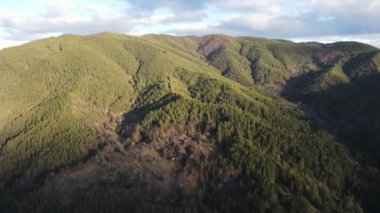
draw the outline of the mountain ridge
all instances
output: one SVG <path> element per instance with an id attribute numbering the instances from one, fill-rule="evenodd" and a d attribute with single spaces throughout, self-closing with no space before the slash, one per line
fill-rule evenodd
<path id="1" fill-rule="evenodd" d="M 338 43 L 334 45 L 313 45 L 258 38 L 219 36 L 196 37 L 192 36 L 178 37 L 162 35 L 130 36 L 110 33 L 85 36 L 68 35 L 36 41 L 25 45 L 0 51 L 0 190 L 0 209 L 22 211 L 31 207 L 37 211 L 47 211 L 58 208 L 64 211 L 93 211 L 130 208 L 136 211 L 228 211 L 237 210 L 296 211 L 300 209 L 307 211 L 374 211 L 378 206 L 374 195 L 378 186 L 379 175 L 376 164 L 372 164 L 376 151 L 369 160 L 362 159 L 363 152 L 352 154 L 352 149 L 345 143 L 346 139 L 314 123 L 314 116 L 292 101 L 301 101 L 308 104 L 307 98 L 318 100 L 314 93 L 326 92 L 331 97 L 330 89 L 355 82 L 355 76 L 377 74 L 379 70 L 378 49 L 356 43 Z M 321 101 L 309 105 L 315 111 L 329 103 L 328 98 L 320 97 Z M 282 89 L 290 93 L 288 100 L 279 95 Z M 347 110 L 335 103 L 337 110 Z M 371 98 L 377 94 L 363 92 Z M 369 102 L 364 108 L 377 106 Z M 336 125 L 340 131 L 344 130 L 340 123 Z M 311 85 L 315 90 L 302 89 Z"/>

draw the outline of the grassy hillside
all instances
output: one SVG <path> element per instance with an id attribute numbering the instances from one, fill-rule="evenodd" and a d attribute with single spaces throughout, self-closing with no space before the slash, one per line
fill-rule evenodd
<path id="1" fill-rule="evenodd" d="M 203 37 L 179 37 L 156 35 L 137 37 L 108 33 L 86 36 L 68 35 L 36 41 L 19 47 L 4 49 L 0 54 L 0 207 L 2 211 L 68 212 L 99 211 L 123 212 L 126 208 L 136 212 L 156 211 L 169 212 L 187 211 L 216 212 L 286 211 L 299 212 L 356 212 L 375 210 L 378 206 L 376 196 L 380 176 L 377 169 L 366 165 L 343 145 L 341 139 L 314 124 L 314 118 L 294 104 L 263 89 L 261 85 L 282 84 L 292 76 L 312 75 L 304 91 L 317 92 L 350 83 L 361 69 L 368 70 L 365 56 L 372 47 L 361 45 L 352 52 L 346 51 L 353 46 L 298 44 L 286 41 L 211 35 Z M 379 66 L 376 53 L 370 66 Z"/>

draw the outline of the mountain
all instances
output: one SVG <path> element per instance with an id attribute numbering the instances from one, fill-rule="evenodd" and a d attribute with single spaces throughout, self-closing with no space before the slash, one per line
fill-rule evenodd
<path id="1" fill-rule="evenodd" d="M 248 37 L 234 37 L 219 35 L 177 37 L 164 35 L 149 35 L 138 37 L 109 33 L 85 36 L 67 35 L 35 41 L 18 47 L 3 49 L 0 54 L 0 209 L 4 212 L 104 212 L 151 212 L 254 212 L 377 212 L 380 178 L 377 155 L 379 105 L 378 98 L 379 50 L 371 46 L 352 42 L 343 42 L 331 44 L 304 43 Z"/>

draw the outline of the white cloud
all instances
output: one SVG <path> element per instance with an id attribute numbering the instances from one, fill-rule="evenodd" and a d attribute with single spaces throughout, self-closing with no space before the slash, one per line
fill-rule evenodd
<path id="1" fill-rule="evenodd" d="M 22 11 L 0 11 L 0 27 L 4 33 L 3 32 L 2 40 L 29 40 L 38 38 L 50 34 L 74 33 L 81 34 L 95 33 L 101 31 L 115 31 L 127 33 L 132 26 L 133 22 L 133 19 L 123 13 L 104 8 L 100 5 L 83 5 L 82 3 L 71 1 L 66 1 L 59 3 L 48 3 L 38 10 L 28 12 Z"/>
<path id="2" fill-rule="evenodd" d="M 27 41 L 18 41 L 6 39 L 1 39 L 0 37 L 0 50 L 1 50 L 8 47 L 20 45 L 29 42 Z"/>
<path id="3" fill-rule="evenodd" d="M 248 10 L 252 12 L 267 13 L 279 13 L 283 12 L 285 8 L 284 6 L 286 2 L 285 0 L 268 0 L 264 1 L 246 0 L 241 0 L 237 2 L 233 0 L 222 0 L 222 6 L 227 8 L 230 9 L 244 10 Z"/>
<path id="4" fill-rule="evenodd" d="M 219 33 L 238 35 L 261 36 L 275 38 L 329 38 L 334 36 L 338 39 L 358 38 L 354 35 L 375 35 L 380 32 L 380 26 L 376 20 L 380 20 L 380 0 L 343 0 L 339 1 L 323 0 L 269 0 L 265 1 L 249 0 L 211 0 L 207 1 L 199 0 L 188 1 L 184 0 L 86 0 L 82 1 L 72 0 L 53 1 L 45 0 L 32 0 L 31 8 L 22 7 L 23 3 L 18 3 L 21 8 L 15 7 L 11 9 L 4 8 L 0 9 L 0 42 L 4 46 L 17 44 L 21 42 L 44 37 L 48 35 L 65 33 L 86 34 L 109 31 L 132 34 L 154 33 L 185 34 L 196 34 Z M 364 42 L 377 44 L 379 39 L 375 36 L 365 36 Z"/>
<path id="5" fill-rule="evenodd" d="M 331 43 L 339 41 L 354 41 L 364 43 L 366 43 L 374 46 L 380 48 L 380 33 L 375 33 L 377 34 L 363 34 L 355 35 L 335 36 L 324 36 L 306 37 L 294 38 L 290 38 L 290 40 L 297 42 L 303 42 L 314 41 L 322 43 Z"/>
<path id="6" fill-rule="evenodd" d="M 379 15 L 380 7 L 380 1 L 378 0 L 343 0 L 339 1 L 323 0 L 312 0 L 309 5 L 312 9 L 313 8 L 321 13 L 332 14 L 338 14 L 351 16 L 355 14 L 370 15 Z"/>

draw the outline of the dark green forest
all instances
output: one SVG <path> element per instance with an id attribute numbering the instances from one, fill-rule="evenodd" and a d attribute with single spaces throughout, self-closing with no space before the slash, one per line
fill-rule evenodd
<path id="1" fill-rule="evenodd" d="M 110 33 L 103 33 L 86 36 L 67 35 L 34 41 L 24 45 L 0 50 L 0 212 L 378 212 L 380 208 L 380 155 L 380 50 L 369 45 L 353 42 L 339 42 L 330 44 L 310 43 L 296 43 L 288 41 L 250 37 L 232 37 L 224 35 L 190 36 L 147 35 L 139 37 Z"/>

